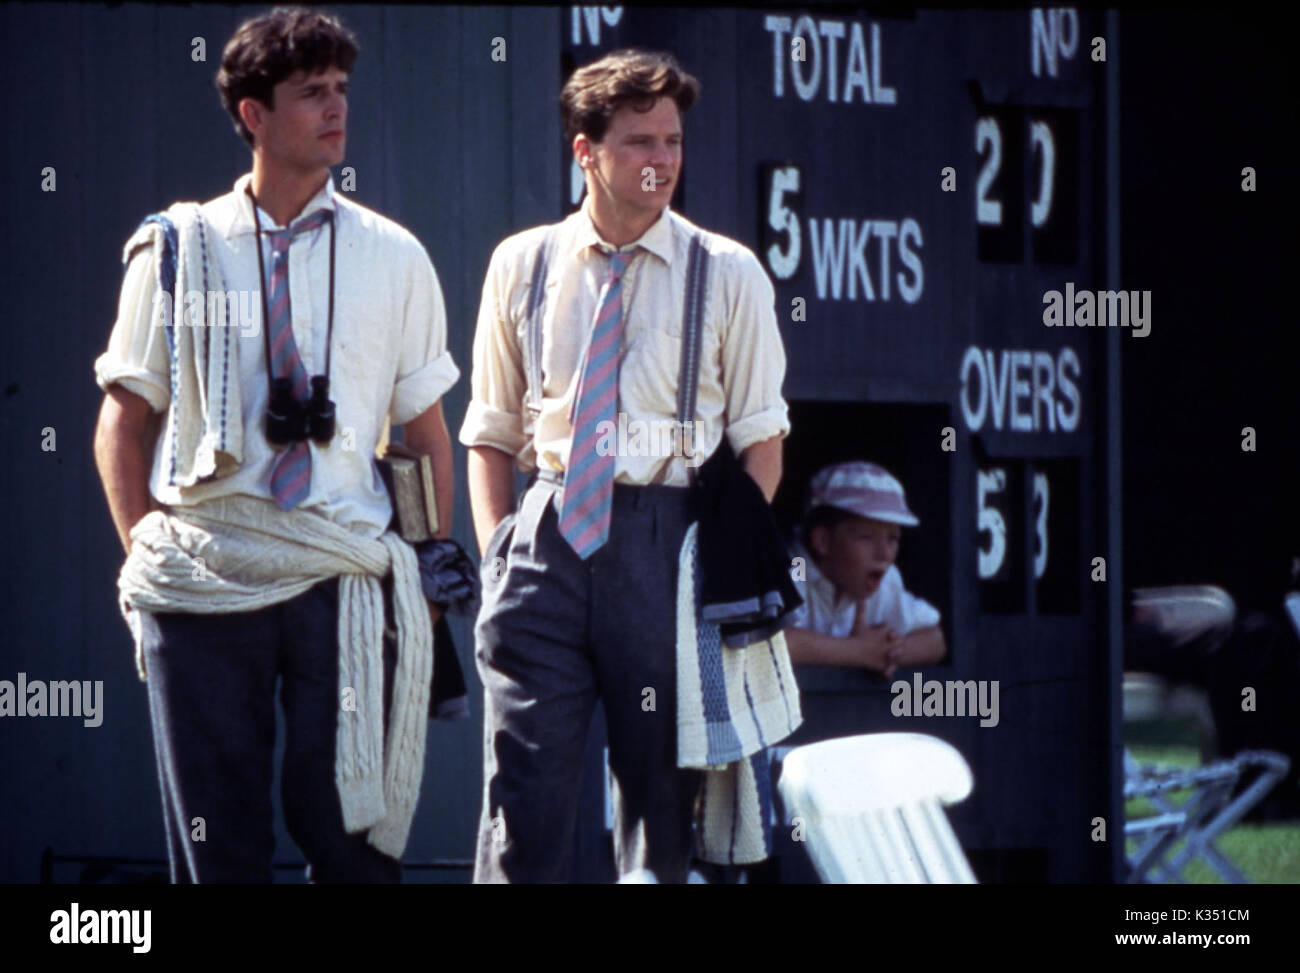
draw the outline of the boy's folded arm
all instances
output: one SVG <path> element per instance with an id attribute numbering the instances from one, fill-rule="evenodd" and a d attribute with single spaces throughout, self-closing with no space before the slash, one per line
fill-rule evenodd
<path id="1" fill-rule="evenodd" d="M 826 660 L 827 650 L 826 637 L 805 628 L 790 626 L 785 629 L 784 633 L 791 662 L 797 665 L 825 665 L 834 664 Z M 831 651 L 835 651 L 832 645 Z"/>
<path id="2" fill-rule="evenodd" d="M 888 648 L 882 639 L 879 646 L 873 646 L 871 638 L 864 635 L 842 637 L 824 634 L 805 628 L 791 626 L 783 630 L 792 663 L 798 665 L 865 667 L 877 671 L 883 671 L 887 666 L 885 655 Z"/>
<path id="3" fill-rule="evenodd" d="M 941 627 L 937 624 L 912 631 L 903 637 L 899 645 L 891 653 L 891 657 L 900 667 L 916 667 L 934 664 L 942 660 L 947 654 L 946 644 Z"/>

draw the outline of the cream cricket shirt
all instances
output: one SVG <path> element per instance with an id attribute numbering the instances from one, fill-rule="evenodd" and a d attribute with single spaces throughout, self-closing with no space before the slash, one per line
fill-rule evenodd
<path id="1" fill-rule="evenodd" d="M 471 400 L 458 438 L 465 446 L 491 446 L 517 457 L 521 469 L 565 470 L 572 437 L 569 415 L 577 389 L 580 363 L 608 268 L 608 259 L 597 249 L 600 239 L 584 207 L 561 223 L 543 304 L 542 402 L 531 440 L 524 432 L 525 365 L 523 358 L 526 307 L 533 261 L 546 229 L 538 226 L 505 239 L 494 252 L 486 276 L 474 343 Z M 775 291 L 755 255 L 737 241 L 703 231 L 711 257 L 705 306 L 696 420 L 704 457 L 713 453 L 725 431 L 735 452 L 789 431 L 788 409 L 780 391 L 787 363 L 774 312 Z M 675 419 L 682 332 L 682 310 L 690 239 L 698 227 L 667 209 L 637 242 L 618 249 L 636 252 L 622 281 L 625 326 L 619 376 L 618 407 L 630 427 L 659 428 Z M 636 455 L 634 446 L 615 456 L 616 483 L 688 485 L 687 460 L 670 455 Z"/>
<path id="2" fill-rule="evenodd" d="M 297 217 L 302 219 L 321 207 L 335 211 L 336 283 L 330 394 L 336 405 L 336 436 L 326 447 L 308 440 L 312 456 L 311 489 L 300 509 L 316 511 L 337 524 L 376 537 L 385 531 L 391 517 L 390 501 L 371 461 L 388 416 L 397 425 L 415 418 L 437 401 L 460 375 L 446 347 L 446 314 L 437 275 L 422 244 L 402 226 L 334 192 L 332 177 Z M 168 485 L 161 447 L 155 451 L 150 490 L 159 502 L 176 508 L 239 493 L 272 500 L 269 478 L 277 453 L 266 440 L 262 425 L 268 397 L 259 274 L 251 200 L 244 191 L 252 175 L 244 174 L 230 192 L 201 207 L 228 291 L 239 291 L 241 319 L 230 322 L 237 329 L 244 428 L 243 466 L 229 476 L 183 489 Z M 115 383 L 146 399 L 157 413 L 169 408 L 170 368 L 166 334 L 154 307 L 155 285 L 152 254 L 145 247 L 130 261 L 122 287 L 118 316 L 105 353 L 95 362 L 96 380 L 103 389 Z M 308 376 L 324 373 L 329 300 L 329 226 L 294 237 L 289 253 L 289 286 L 293 335 Z M 269 285 L 272 262 L 271 243 L 263 236 L 263 258 Z M 263 230 L 282 228 L 263 211 L 258 211 Z"/>
<path id="3" fill-rule="evenodd" d="M 940 624 L 940 612 L 932 605 L 904 589 L 900 571 L 892 563 L 874 593 L 860 602 L 837 592 L 835 585 L 818 570 L 813 558 L 803 546 L 797 543 L 791 546 L 792 555 L 803 559 L 804 579 L 794 576 L 793 580 L 805 602 L 787 617 L 786 624 L 823 634 L 842 638 L 851 635 L 859 612 L 864 613 L 866 625 L 887 624 L 898 636 L 905 636 L 915 630 Z"/>

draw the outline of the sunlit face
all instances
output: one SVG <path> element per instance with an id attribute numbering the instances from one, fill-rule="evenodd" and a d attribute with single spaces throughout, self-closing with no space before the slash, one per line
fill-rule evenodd
<path id="1" fill-rule="evenodd" d="M 649 111 L 639 111 L 633 105 L 625 105 L 614 113 L 603 139 L 597 143 L 580 134 L 574 138 L 575 157 L 587 172 L 589 192 L 620 215 L 657 215 L 669 204 L 680 174 L 683 161 L 683 138 L 680 112 L 672 98 L 660 97 Z"/>
<path id="2" fill-rule="evenodd" d="M 275 86 L 272 110 L 253 99 L 244 99 L 251 108 L 245 116 L 245 124 L 254 132 L 256 149 L 267 163 L 286 170 L 305 174 L 327 169 L 343 160 L 346 142 L 348 74 L 338 68 L 332 67 L 309 75 L 301 69 Z"/>
<path id="3" fill-rule="evenodd" d="M 866 598 L 878 590 L 885 573 L 897 558 L 901 537 L 901 525 L 862 517 L 854 517 L 838 524 L 833 528 L 821 526 L 813 529 L 809 538 L 818 568 L 840 591 L 856 600 Z"/>

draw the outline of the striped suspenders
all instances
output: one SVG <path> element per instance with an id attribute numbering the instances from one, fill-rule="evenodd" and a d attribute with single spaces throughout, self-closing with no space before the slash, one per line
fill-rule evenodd
<path id="1" fill-rule="evenodd" d="M 683 326 L 680 365 L 677 393 L 677 420 L 683 427 L 695 420 L 709 256 L 701 234 L 696 232 L 690 242 L 682 316 Z M 541 409 L 542 393 L 542 322 L 546 282 L 553 256 L 558 224 L 548 228 L 534 258 L 527 303 L 523 353 L 527 384 L 524 406 L 527 417 L 525 432 L 530 434 Z M 692 483 L 695 470 L 690 468 Z"/>
<path id="2" fill-rule="evenodd" d="M 558 224 L 547 228 L 535 256 L 530 281 L 527 304 L 523 354 L 526 373 L 527 388 L 524 404 L 526 416 L 525 433 L 531 435 L 536 420 L 541 411 L 542 391 L 541 363 L 542 359 L 542 319 L 545 300 L 545 286 L 555 241 Z"/>

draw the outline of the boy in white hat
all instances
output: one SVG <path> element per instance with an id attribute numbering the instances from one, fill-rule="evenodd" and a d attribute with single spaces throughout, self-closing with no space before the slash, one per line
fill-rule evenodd
<path id="1" fill-rule="evenodd" d="M 918 526 L 919 520 L 908 508 L 901 483 L 881 466 L 864 462 L 846 462 L 823 468 L 810 482 L 807 511 L 799 540 L 793 546 L 793 579 L 805 601 L 791 616 L 785 634 L 793 664 L 865 667 L 891 679 L 897 666 L 916 667 L 937 663 L 947 653 L 937 608 L 907 591 L 895 564 L 903 526 Z"/>

